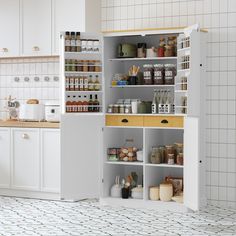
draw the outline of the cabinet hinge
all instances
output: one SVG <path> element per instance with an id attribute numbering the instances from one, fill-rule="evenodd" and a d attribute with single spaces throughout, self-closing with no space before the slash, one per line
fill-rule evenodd
<path id="1" fill-rule="evenodd" d="M 102 179 L 102 183 L 104 183 L 104 179 Z"/>
<path id="2" fill-rule="evenodd" d="M 102 132 L 104 132 L 104 128 L 102 128 Z"/>

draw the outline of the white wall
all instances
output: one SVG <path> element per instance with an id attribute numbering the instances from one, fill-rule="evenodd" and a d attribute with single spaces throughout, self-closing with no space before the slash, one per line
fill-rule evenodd
<path id="1" fill-rule="evenodd" d="M 207 58 L 208 63 L 207 74 L 207 115 L 208 119 L 207 130 L 207 195 L 209 203 L 214 204 L 232 207 L 236 208 L 236 105 L 236 0 L 102 0 L 102 31 L 164 27 L 172 27 L 185 26 L 197 23 L 202 27 L 209 30 Z"/>
<path id="2" fill-rule="evenodd" d="M 10 95 L 15 98 L 21 103 L 24 103 L 27 99 L 34 98 L 39 99 L 41 103 L 51 100 L 59 100 L 59 81 L 54 81 L 55 77 L 59 78 L 59 59 L 55 57 L 56 58 L 34 58 L 4 59 L 0 59 L 0 119 L 3 119 L 7 118 L 7 114 L 4 108 L 6 103 L 6 98 Z M 20 81 L 15 83 L 15 77 L 19 77 Z M 33 79 L 38 76 L 40 80 L 37 82 Z M 25 77 L 29 77 L 29 82 L 24 81 Z M 45 77 L 49 77 L 50 81 L 45 81 Z"/>

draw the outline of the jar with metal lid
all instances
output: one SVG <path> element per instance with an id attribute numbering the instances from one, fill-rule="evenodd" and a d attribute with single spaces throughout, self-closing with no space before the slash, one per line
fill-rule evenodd
<path id="1" fill-rule="evenodd" d="M 83 71 L 83 60 L 77 60 L 77 64 L 76 68 L 78 68 L 75 70 L 79 71 Z"/>
<path id="2" fill-rule="evenodd" d="M 83 72 L 88 72 L 88 60 L 84 60 L 83 63 Z"/>
<path id="3" fill-rule="evenodd" d="M 90 72 L 94 72 L 95 70 L 95 66 L 94 61 L 90 60 L 88 62 L 88 71 Z"/>
<path id="4" fill-rule="evenodd" d="M 171 85 L 174 84 L 174 79 L 176 75 L 176 66 L 173 64 L 166 64 L 165 67 L 165 84 Z"/>
<path id="5" fill-rule="evenodd" d="M 153 65 L 151 64 L 147 64 L 143 65 L 144 70 L 143 74 L 144 78 L 143 76 L 144 83 L 145 85 L 149 85 L 153 84 Z"/>
<path id="6" fill-rule="evenodd" d="M 183 165 L 184 162 L 184 158 L 183 153 L 179 153 L 177 156 L 176 164 L 181 165 Z"/>
<path id="7" fill-rule="evenodd" d="M 154 67 L 154 84 L 164 84 L 164 70 L 165 72 L 164 65 L 162 64 L 155 64 Z"/>
<path id="8" fill-rule="evenodd" d="M 75 59 L 71 59 L 70 65 L 71 71 L 76 71 L 76 60 Z"/>
<path id="9" fill-rule="evenodd" d="M 125 113 L 125 105 L 121 104 L 119 106 L 119 113 Z"/>
<path id="10" fill-rule="evenodd" d="M 113 107 L 113 113 L 119 113 L 119 105 L 118 104 L 114 104 Z"/>
<path id="11" fill-rule="evenodd" d="M 93 40 L 92 39 L 88 39 L 87 42 L 87 52 L 91 52 L 93 49 Z"/>
<path id="12" fill-rule="evenodd" d="M 175 161 L 175 159 L 174 154 L 168 154 L 168 162 L 166 162 L 170 165 L 174 165 Z"/>
<path id="13" fill-rule="evenodd" d="M 128 114 L 132 112 L 131 104 L 126 104 L 125 107 L 125 113 Z"/>
<path id="14" fill-rule="evenodd" d="M 94 52 L 98 52 L 99 50 L 99 40 L 94 40 L 93 43 L 93 50 Z"/>
<path id="15" fill-rule="evenodd" d="M 101 61 L 99 60 L 95 60 L 94 63 L 95 68 L 95 72 L 100 72 L 101 70 Z"/>
<path id="16" fill-rule="evenodd" d="M 113 104 L 109 104 L 108 107 L 107 113 L 108 112 L 109 113 L 113 113 Z"/>

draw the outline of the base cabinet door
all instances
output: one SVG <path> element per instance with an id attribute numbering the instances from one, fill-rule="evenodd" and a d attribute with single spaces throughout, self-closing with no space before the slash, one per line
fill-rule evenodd
<path id="1" fill-rule="evenodd" d="M 9 188 L 10 186 L 10 129 L 6 128 L 0 128 L 0 188 Z"/>
<path id="2" fill-rule="evenodd" d="M 60 130 L 58 129 L 41 129 L 41 187 L 42 191 L 59 193 L 60 191 Z"/>
<path id="3" fill-rule="evenodd" d="M 13 128 L 11 133 L 12 141 L 12 165 L 11 169 L 12 188 L 18 189 L 31 190 L 40 190 L 40 140 L 39 136 L 40 134 L 39 129 L 21 129 Z"/>
<path id="4" fill-rule="evenodd" d="M 185 206 L 195 211 L 199 210 L 200 204 L 200 180 L 199 182 L 200 174 L 200 148 L 199 125 L 199 119 L 192 117 L 186 117 L 184 124 L 184 161 L 184 202 Z"/>

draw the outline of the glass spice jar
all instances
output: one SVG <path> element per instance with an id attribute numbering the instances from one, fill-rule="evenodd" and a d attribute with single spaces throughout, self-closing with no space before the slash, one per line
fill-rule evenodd
<path id="1" fill-rule="evenodd" d="M 175 152 L 173 145 L 166 145 L 165 148 L 165 163 L 168 163 L 169 154 L 173 154 L 174 156 Z"/>
<path id="2" fill-rule="evenodd" d="M 78 60 L 77 63 L 77 71 L 80 71 L 78 72 L 83 71 L 83 60 Z"/>
<path id="3" fill-rule="evenodd" d="M 177 156 L 176 164 L 181 165 L 185 164 L 184 163 L 184 158 L 183 160 L 184 156 L 183 158 L 183 153 L 179 153 Z"/>
<path id="4" fill-rule="evenodd" d="M 161 84 L 159 85 L 163 84 L 164 84 L 164 65 L 162 64 L 155 64 L 154 67 L 154 80 L 153 78 L 154 84 L 158 84 L 156 85 Z"/>
<path id="5" fill-rule="evenodd" d="M 109 113 L 113 113 L 113 104 L 109 104 L 108 107 L 107 113 L 108 112 Z"/>
<path id="6" fill-rule="evenodd" d="M 119 105 L 118 104 L 114 104 L 113 107 L 113 113 L 119 113 Z"/>
<path id="7" fill-rule="evenodd" d="M 175 159 L 174 154 L 168 154 L 168 162 L 167 160 L 168 165 L 174 165 L 175 163 Z"/>
<path id="8" fill-rule="evenodd" d="M 99 60 L 95 60 L 94 62 L 95 68 L 95 72 L 100 72 L 101 70 L 101 61 Z"/>
<path id="9" fill-rule="evenodd" d="M 71 60 L 70 64 L 71 62 L 70 69 L 71 67 L 71 71 L 76 71 L 76 60 L 75 59 L 71 59 Z"/>
<path id="10" fill-rule="evenodd" d="M 83 72 L 88 72 L 88 60 L 84 60 L 83 63 Z"/>
<path id="11" fill-rule="evenodd" d="M 119 106 L 119 113 L 125 113 L 125 105 L 121 104 Z"/>
<path id="12" fill-rule="evenodd" d="M 125 113 L 128 114 L 132 112 L 132 109 L 131 104 L 126 104 L 125 107 Z"/>
<path id="13" fill-rule="evenodd" d="M 95 70 L 95 68 L 94 61 L 90 60 L 88 62 L 88 71 L 90 72 L 94 72 Z"/>
<path id="14" fill-rule="evenodd" d="M 158 53 L 157 51 L 158 57 L 164 57 L 165 55 L 165 38 L 161 37 L 160 40 L 158 48 Z"/>

